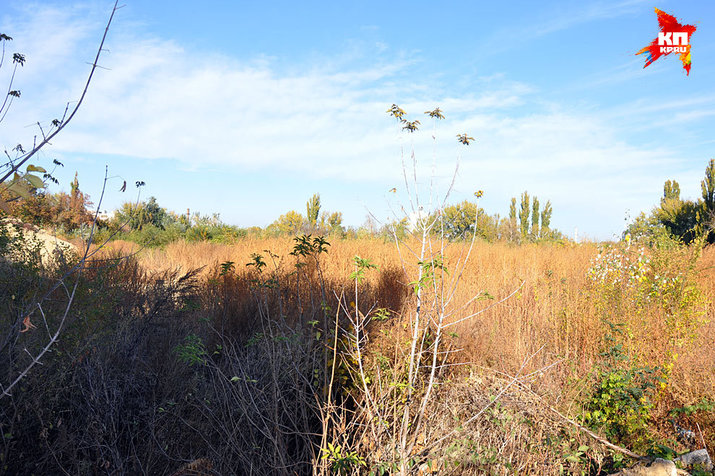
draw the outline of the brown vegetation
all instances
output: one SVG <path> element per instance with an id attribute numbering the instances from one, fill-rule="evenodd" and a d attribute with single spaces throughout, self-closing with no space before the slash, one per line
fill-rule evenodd
<path id="1" fill-rule="evenodd" d="M 525 284 L 515 297 L 481 315 L 478 319 L 461 324 L 457 330 L 459 347 L 464 349 L 463 360 L 505 371 L 515 371 L 525 358 L 544 345 L 546 352 L 533 363 L 534 369 L 562 358 L 577 373 L 585 374 L 598 358 L 602 338 L 606 330 L 595 308 L 587 274 L 593 258 L 598 252 L 598 246 L 590 243 L 578 245 L 519 245 L 478 243 L 475 248 L 457 294 L 457 304 L 485 291 L 498 299 L 507 295 L 523 280 Z M 111 248 L 139 251 L 138 260 L 142 267 L 154 271 L 202 269 L 205 274 L 211 273 L 223 262 L 234 261 L 238 270 L 250 261 L 252 253 L 264 253 L 268 250 L 277 255 L 276 266 L 289 273 L 295 261 L 289 254 L 294 243 L 288 237 L 262 240 L 243 240 L 231 246 L 206 242 L 190 243 L 182 241 L 169 244 L 163 249 L 140 249 L 135 243 L 111 242 Z M 381 283 L 388 288 L 383 290 L 380 300 L 404 294 L 407 284 L 394 243 L 376 239 L 334 241 L 323 264 L 325 278 L 337 287 L 350 287 L 349 276 L 352 271 L 352 257 L 357 256 L 370 259 L 380 271 L 366 277 L 370 285 Z M 715 341 L 715 324 L 710 308 L 708 316 L 709 323 L 700 329 L 697 340 L 679 359 L 679 364 L 674 368 L 672 384 L 685 402 L 715 395 L 715 354 L 707 343 Z M 708 247 L 698 262 L 698 283 L 711 303 L 715 297 L 715 248 Z M 666 345 L 657 335 L 651 335 L 640 350 L 646 355 L 665 349 Z M 467 244 L 453 243 L 446 253 L 448 257 L 464 255 Z M 658 332 L 658 324 L 642 322 L 653 334 Z M 478 301 L 473 307 L 485 306 Z M 392 279 L 381 279 L 387 273 Z M 401 309 L 392 308 L 398 314 Z M 385 307 L 384 301 L 377 304 Z"/>
<path id="2" fill-rule="evenodd" d="M 516 295 L 472 320 L 461 323 L 453 329 L 450 346 L 461 350 L 451 361 L 468 365 L 454 367 L 454 375 L 492 374 L 498 376 L 514 375 L 525 361 L 529 362 L 522 375 L 547 367 L 548 371 L 533 376 L 530 387 L 539 395 L 572 416 L 580 414 L 583 397 L 590 389 L 594 367 L 603 362 L 604 338 L 609 332 L 597 288 L 589 279 L 588 272 L 599 250 L 596 244 L 568 245 L 514 245 L 478 243 L 456 294 L 457 305 L 481 293 L 487 293 L 498 300 L 510 294 L 523 281 L 524 285 Z M 362 297 L 362 304 L 390 308 L 399 317 L 410 307 L 408 281 L 393 243 L 370 239 L 335 241 L 322 263 L 324 276 L 333 297 L 351 286 L 349 277 L 353 256 L 370 258 L 380 271 L 367 276 L 367 286 L 375 292 L 369 297 Z M 667 440 L 674 433 L 667 414 L 672 408 L 712 400 L 715 395 L 715 355 L 710 344 L 715 340 L 715 325 L 712 308 L 708 309 L 691 342 L 678 348 L 666 387 L 658 393 L 653 414 L 658 417 L 662 437 Z M 290 239 L 246 240 L 233 245 L 176 242 L 163 249 L 142 250 L 138 260 L 145 268 L 158 270 L 175 268 L 186 270 L 202 267 L 207 274 L 224 262 L 234 261 L 238 270 L 251 260 L 251 255 L 269 250 L 278 256 L 271 265 L 285 273 L 285 288 L 292 288 L 290 273 L 296 261 L 289 254 L 293 244 Z M 606 314 L 622 321 L 630 331 L 626 346 L 639 365 L 655 367 L 667 365 L 665 356 L 671 348 L 662 310 L 656 304 L 644 309 L 627 308 L 636 304 L 625 302 L 625 307 Z M 697 262 L 696 277 L 707 303 L 715 299 L 715 249 L 708 247 Z M 389 355 L 405 330 L 400 328 L 401 317 L 380 325 L 381 333 L 373 325 L 372 348 Z M 467 244 L 453 243 L 445 254 L 448 260 L 465 255 Z M 712 416 L 699 420 L 711 446 L 715 437 Z M 490 302 L 476 301 L 465 313 L 485 307 Z M 683 256 L 670 267 L 687 267 Z"/>
<path id="3" fill-rule="evenodd" d="M 362 470 L 392 472 L 395 455 L 389 435 L 374 440 L 359 412 L 364 399 L 348 343 L 353 297 L 342 300 L 347 309 L 339 310 L 338 296 L 354 296 L 354 256 L 370 259 L 379 269 L 366 272 L 357 303 L 361 316 L 385 309 L 367 328 L 364 364 L 372 382 L 370 392 L 396 410 L 410 404 L 394 386 L 382 393 L 375 388 L 406 369 L 400 364 L 414 302 L 409 258 L 403 268 L 394 244 L 377 239 L 335 240 L 319 258 L 291 256 L 296 241 L 287 239 L 243 240 L 232 245 L 174 242 L 161 249 L 141 249 L 132 244 L 112 241 L 88 268 L 58 351 L 28 377 L 1 414 L 3 472 L 18 473 L 215 474 L 304 474 L 343 467 L 348 475 Z M 672 364 L 666 384 L 657 391 L 648 426 L 657 439 L 682 452 L 696 443 L 678 439 L 670 419 L 697 432 L 698 424 L 709 449 L 715 442 L 715 424 L 711 410 L 673 414 L 671 410 L 712 400 L 715 395 L 715 326 L 710 306 L 691 340 L 677 345 L 678 356 L 672 357 L 673 342 L 662 303 L 638 302 L 626 287 L 614 302 L 608 288 L 596 286 L 588 273 L 600 254 L 598 245 L 515 245 L 476 243 L 454 300 L 457 305 L 481 295 L 464 313 L 488 307 L 518 290 L 511 298 L 452 328 L 446 337 L 449 354 L 427 411 L 428 425 L 414 437 L 411 461 L 422 475 L 434 470 L 442 474 L 557 474 L 563 471 L 598 474 L 618 466 L 618 456 L 555 414 L 550 407 L 580 423 L 608 349 L 609 319 L 626 325 L 624 347 L 640 367 Z M 707 247 L 695 266 L 698 284 L 708 302 L 715 298 L 715 250 Z M 660 268 L 683 269 L 692 248 L 676 248 Z M 31 346 L 36 330 L 20 335 L 4 352 L 20 360 L 23 346 Z M 336 348 L 324 332 L 326 311 L 341 322 Z M 467 244 L 450 243 L 444 254 L 448 266 L 467 251 Z M 19 289 L 22 272 L 0 288 L 5 297 Z M 618 443 L 636 448 L 642 441 L 623 439 Z M 9 316 L 18 309 L 7 300 Z M 31 284 L 26 275 L 28 291 L 44 284 Z M 134 256 L 118 260 L 119 252 Z M 325 383 L 334 378 L 333 392 Z"/>

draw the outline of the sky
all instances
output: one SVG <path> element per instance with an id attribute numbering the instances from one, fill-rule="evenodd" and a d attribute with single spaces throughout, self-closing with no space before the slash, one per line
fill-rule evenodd
<path id="1" fill-rule="evenodd" d="M 678 180 L 684 198 L 697 198 L 707 162 L 715 156 L 715 1 L 498 1 L 286 2 L 129 0 L 115 14 L 97 70 L 78 114 L 33 163 L 50 169 L 54 158 L 65 164 L 54 172 L 61 184 L 50 186 L 49 191 L 67 190 L 76 171 L 82 188 L 97 205 L 108 174 L 100 209 L 110 211 L 125 202 L 154 196 L 162 207 L 179 212 L 219 213 L 224 222 L 240 226 L 266 226 L 291 209 L 305 214 L 305 202 L 319 192 L 323 210 L 343 212 L 345 225 L 360 226 L 370 213 L 383 222 L 410 212 L 408 190 L 417 190 L 423 203 L 460 202 L 483 190 L 480 205 L 490 214 L 508 215 L 510 199 L 526 192 L 553 206 L 552 226 L 571 236 L 603 240 L 619 236 L 629 219 L 657 205 L 666 179 Z M 17 71 L 13 88 L 23 92 L 0 125 L 0 147 L 9 151 L 17 144 L 30 145 L 40 129 L 79 99 L 114 2 L 1 0 L 0 32 L 13 37 L 6 51 L 26 54 L 26 64 Z M 676 55 L 663 57 L 644 69 L 645 57 L 634 54 L 658 36 L 656 7 L 697 28 L 691 39 L 692 68 L 688 76 Z M 419 131 L 408 135 L 386 111 L 394 102 L 421 123 Z M 422 113 L 440 107 L 446 118 L 436 123 Z M 0 70 L 0 85 L 6 87 L 11 69 L 6 62 Z M 455 135 L 466 133 L 475 139 L 468 147 L 458 143 Z M 127 192 L 118 191 L 127 180 Z"/>

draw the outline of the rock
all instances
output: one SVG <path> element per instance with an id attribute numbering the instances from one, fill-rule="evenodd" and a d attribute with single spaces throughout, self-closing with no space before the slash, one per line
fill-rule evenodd
<path id="1" fill-rule="evenodd" d="M 674 462 L 658 458 L 648 466 L 641 464 L 629 469 L 625 469 L 617 473 L 613 474 L 609 476 L 677 476 L 677 470 Z"/>
<path id="2" fill-rule="evenodd" d="M 4 218 L 0 220 L 0 234 L 5 234 L 11 239 L 21 233 L 28 245 L 28 249 L 39 252 L 42 262 L 46 265 L 52 263 L 54 259 L 67 252 L 75 249 L 73 244 L 57 238 L 57 237 L 45 232 L 30 224 L 27 224 L 13 218 Z M 16 261 L 19 257 L 13 253 L 13 249 L 8 252 L 4 257 L 12 261 Z"/>
<path id="3" fill-rule="evenodd" d="M 699 464 L 704 470 L 711 471 L 713 468 L 713 464 L 711 459 L 706 449 L 702 449 L 686 453 L 676 458 L 676 461 L 680 461 L 683 465 L 688 466 Z"/>

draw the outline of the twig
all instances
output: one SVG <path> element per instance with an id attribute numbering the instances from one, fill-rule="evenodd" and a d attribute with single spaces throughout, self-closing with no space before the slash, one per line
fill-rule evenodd
<path id="1" fill-rule="evenodd" d="M 702 430 L 701 429 L 698 422 L 695 422 L 700 436 L 703 447 L 707 452 L 707 447 Z"/>

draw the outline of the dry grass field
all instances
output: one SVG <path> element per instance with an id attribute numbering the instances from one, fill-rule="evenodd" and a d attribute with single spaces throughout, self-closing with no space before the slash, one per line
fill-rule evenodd
<path id="1" fill-rule="evenodd" d="M 175 241 L 161 248 L 141 248 L 131 242 L 111 241 L 86 263 L 57 345 L 12 394 L 14 405 L 0 409 L 2 474 L 173 474 L 201 463 L 207 474 L 451 474 L 608 474 L 635 462 L 624 454 L 674 457 L 678 453 L 715 445 L 715 334 L 715 250 L 664 241 L 650 248 L 637 243 L 525 244 L 448 242 L 428 239 L 421 261 L 416 240 L 397 245 L 375 238 L 333 240 L 286 238 L 240 239 L 231 244 Z M 17 338 L 11 345 L 18 366 L 29 359 L 23 348 L 40 349 L 45 325 L 56 327 L 69 293 L 51 278 L 73 260 L 48 268 L 30 254 L 24 263 L 6 263 L 0 284 L 6 316 L 18 316 L 22 299 L 50 291 L 40 313 L 16 320 Z"/>
<path id="2" fill-rule="evenodd" d="M 625 331 L 619 339 L 637 366 L 668 367 L 668 381 L 659 390 L 652 414 L 659 419 L 659 429 L 665 439 L 673 431 L 667 424 L 669 411 L 673 408 L 715 399 L 715 322 L 710 304 L 715 296 L 715 249 L 707 247 L 690 275 L 702 295 L 697 303 L 670 302 L 654 299 L 645 301 L 625 288 L 614 298 L 613 288 L 593 280 L 593 268 L 599 254 L 599 245 L 589 243 L 574 245 L 521 245 L 477 243 L 461 276 L 450 308 L 459 309 L 474 296 L 486 293 L 494 298 L 478 300 L 454 315 L 452 319 L 486 308 L 517 290 L 509 299 L 452 328 L 450 347 L 457 350 L 450 359 L 454 375 L 484 374 L 513 375 L 530 358 L 522 374 L 549 368 L 530 379 L 533 390 L 567 414 L 579 415 L 583 396 L 593 384 L 591 377 L 596 366 L 605 364 L 603 354 L 609 348 L 610 323 L 617 322 Z M 403 246 L 401 259 L 395 244 L 377 239 L 334 240 L 320 263 L 329 292 L 328 304 L 336 304 L 336 295 L 352 289 L 353 256 L 370 259 L 379 269 L 368 273 L 364 288 L 373 290 L 361 298 L 360 306 L 389 308 L 394 317 L 381 325 L 383 332 L 372 331 L 371 341 L 374 348 L 389 348 L 389 340 L 399 339 L 400 322 L 414 304 L 409 284 L 415 271 L 415 260 Z M 267 269 L 280 273 L 286 289 L 294 288 L 295 257 L 290 255 L 294 241 L 286 239 L 242 240 L 232 245 L 175 242 L 162 249 L 138 249 L 131 243 L 113 242 L 111 248 L 137 252 L 140 266 L 154 271 L 176 269 L 184 271 L 200 268 L 205 279 L 216 278 L 220 263 L 233 262 L 238 275 L 247 273 L 254 252 L 261 254 L 268 263 Z M 682 273 L 692 249 L 651 257 L 650 273 Z M 444 252 L 446 268 L 453 269 L 457 260 L 468 252 L 468 244 L 451 243 Z M 715 443 L 714 417 L 701 418 L 709 447 Z M 689 314 L 683 318 L 698 321 L 694 323 L 673 323 L 674 306 Z M 300 291 L 314 294 L 303 299 L 318 299 L 315 275 L 307 277 L 314 288 Z M 635 263 L 638 254 L 634 245 L 628 259 Z M 693 334 L 682 340 L 676 334 L 680 332 Z M 445 278 L 450 284 L 458 272 Z M 659 278 L 645 274 L 639 280 Z"/>

